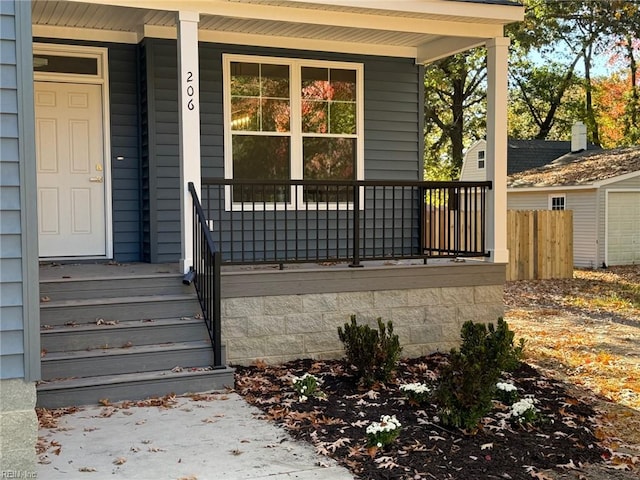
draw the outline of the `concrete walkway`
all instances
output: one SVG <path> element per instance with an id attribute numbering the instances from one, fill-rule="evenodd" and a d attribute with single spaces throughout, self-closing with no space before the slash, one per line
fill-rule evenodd
<path id="1" fill-rule="evenodd" d="M 38 478 L 50 480 L 67 479 L 215 480 L 266 479 L 273 480 L 292 479 L 353 480 L 353 475 L 330 459 L 316 454 L 312 446 L 292 439 L 284 430 L 267 421 L 258 418 L 260 412 L 234 393 L 211 392 L 205 400 L 196 400 L 186 397 L 177 397 L 177 401 L 171 408 L 139 407 L 121 408 L 119 403 L 113 407 L 85 406 L 81 411 L 61 417 L 56 428 L 42 428 L 39 433 L 40 443 L 49 446 L 47 452 L 39 455 Z"/>

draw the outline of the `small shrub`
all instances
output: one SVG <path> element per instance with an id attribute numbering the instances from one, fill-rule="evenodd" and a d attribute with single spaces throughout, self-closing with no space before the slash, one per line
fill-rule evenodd
<path id="1" fill-rule="evenodd" d="M 450 363 L 443 368 L 434 396 L 440 408 L 440 420 L 445 425 L 474 430 L 482 418 L 490 412 L 497 382 L 502 372 L 515 370 L 520 364 L 523 353 L 524 343 L 522 339 L 517 347 L 513 345 L 514 334 L 503 319 L 499 317 L 497 327 L 492 324 L 487 325 L 469 321 L 464 324 L 461 331 L 462 343 L 459 350 L 453 349 L 450 356 Z"/>
<path id="2" fill-rule="evenodd" d="M 378 330 L 373 329 L 366 325 L 357 325 L 356 316 L 352 314 L 350 323 L 345 323 L 344 328 L 338 326 L 338 335 L 345 348 L 346 360 L 355 370 L 359 379 L 366 387 L 377 381 L 385 382 L 389 380 L 393 371 L 397 364 L 401 351 L 398 336 L 393 333 L 393 326 L 391 320 L 385 325 L 380 318 L 377 319 L 378 325 Z"/>
<path id="3" fill-rule="evenodd" d="M 372 422 L 366 429 L 368 447 L 375 447 L 382 448 L 390 444 L 398 437 L 401 428 L 401 424 L 395 416 L 383 415 L 379 422 Z"/>

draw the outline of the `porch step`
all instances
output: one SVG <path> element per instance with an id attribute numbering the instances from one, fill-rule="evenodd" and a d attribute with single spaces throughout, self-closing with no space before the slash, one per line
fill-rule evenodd
<path id="1" fill-rule="evenodd" d="M 38 385 L 37 407 L 58 408 L 76 405 L 83 405 L 96 404 L 106 399 L 112 402 L 127 400 L 141 400 L 152 397 L 162 396 L 172 393 L 176 395 L 222 389 L 234 386 L 233 369 L 227 367 L 219 369 L 193 369 L 177 372 L 164 370 L 130 374 L 108 375 L 86 378 L 78 378 L 49 382 L 44 382 Z"/>
<path id="2" fill-rule="evenodd" d="M 198 318 L 183 317 L 170 319 L 128 321 L 111 324 L 99 322 L 74 326 L 61 326 L 48 328 L 41 330 L 41 347 L 45 353 L 103 349 L 121 347 L 125 345 L 134 346 L 172 343 L 177 338 L 184 342 L 189 342 L 201 340 L 208 340 L 208 333 L 202 328 L 203 320 Z"/>
<path id="3" fill-rule="evenodd" d="M 40 290 L 41 344 L 41 375 L 43 380 L 38 387 L 38 405 L 47 408 L 94 403 L 105 397 L 113 401 L 142 399 L 152 396 L 209 390 L 233 385 L 233 371 L 225 367 L 213 369 L 213 351 L 194 287 L 183 284 L 181 274 L 162 272 L 142 275 L 121 269 L 65 266 L 64 276 L 42 281 Z M 222 355 L 224 365 L 225 353 L 223 346 Z"/>
<path id="4" fill-rule="evenodd" d="M 74 324 L 87 324 L 94 323 L 99 319 L 106 321 L 125 321 L 168 318 L 184 316 L 192 316 L 200 314 L 200 307 L 195 292 L 190 294 L 172 295 L 154 295 L 127 297 L 69 300 L 41 302 L 41 325 L 56 326 Z"/>
<path id="5" fill-rule="evenodd" d="M 196 342 L 185 342 L 103 349 L 84 351 L 71 351 L 46 354 L 41 358 L 41 373 L 44 380 L 58 378 L 62 371 L 65 377 L 87 377 L 128 373 L 144 372 L 156 370 L 171 369 L 175 367 L 213 365 L 213 352 L 209 340 Z"/>
<path id="6" fill-rule="evenodd" d="M 106 279 L 91 279 L 81 278 L 59 279 L 41 284 L 40 298 L 46 297 L 49 301 L 54 302 L 69 300 L 95 299 L 124 297 L 193 294 L 192 288 L 182 283 L 182 276 L 173 274 L 159 274 L 155 276 L 144 276 L 126 277 L 118 276 Z"/>

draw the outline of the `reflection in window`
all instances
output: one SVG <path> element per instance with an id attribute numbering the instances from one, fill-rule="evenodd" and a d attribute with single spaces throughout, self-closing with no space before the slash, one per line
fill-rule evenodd
<path id="1" fill-rule="evenodd" d="M 356 140 L 351 138 L 319 137 L 306 137 L 303 141 L 304 180 L 351 180 L 355 179 Z M 352 199 L 349 195 L 350 189 L 346 187 L 334 188 L 330 190 L 322 187 L 305 187 L 304 200 L 308 202 L 340 201 L 346 202 Z"/>
<path id="2" fill-rule="evenodd" d="M 357 178 L 358 164 L 357 153 L 360 142 L 358 127 L 358 97 L 363 90 L 357 85 L 361 67 L 350 68 L 350 64 L 273 58 L 228 55 L 227 76 L 229 94 L 226 98 L 232 147 L 226 166 L 233 169 L 233 178 L 257 180 L 288 180 L 294 178 L 308 180 L 352 180 Z M 332 201 L 348 202 L 353 200 L 353 189 L 341 186 L 295 188 L 279 187 L 234 187 L 233 202 L 323 202 Z"/>
<path id="3" fill-rule="evenodd" d="M 356 134 L 356 72 L 351 70 L 309 67 L 303 67 L 301 75 L 302 79 L 301 91 L 302 103 L 302 128 L 304 133 L 311 133 Z"/>
<path id="4" fill-rule="evenodd" d="M 232 112 L 231 125 L 232 130 L 242 131 L 269 132 L 289 132 L 290 126 L 289 69 L 288 65 L 277 65 L 237 62 L 231 62 L 231 108 Z"/>
<path id="5" fill-rule="evenodd" d="M 290 176 L 290 138 L 286 136 L 239 135 L 234 135 L 232 145 L 234 178 L 245 180 L 288 180 Z M 280 186 L 267 188 L 263 186 L 234 187 L 233 196 L 235 202 L 253 201 L 258 202 L 278 202 L 289 201 L 290 193 L 288 187 Z"/>

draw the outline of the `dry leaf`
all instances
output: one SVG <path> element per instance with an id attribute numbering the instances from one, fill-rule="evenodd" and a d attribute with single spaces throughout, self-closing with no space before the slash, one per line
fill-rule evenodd
<path id="1" fill-rule="evenodd" d="M 127 459 L 124 457 L 117 457 L 113 462 L 113 464 L 118 465 L 122 465 L 127 462 Z"/>
<path id="2" fill-rule="evenodd" d="M 77 470 L 80 472 L 95 472 L 97 471 L 96 468 L 92 467 L 81 467 Z"/>

